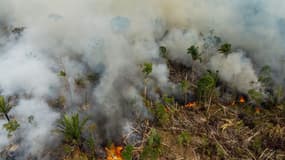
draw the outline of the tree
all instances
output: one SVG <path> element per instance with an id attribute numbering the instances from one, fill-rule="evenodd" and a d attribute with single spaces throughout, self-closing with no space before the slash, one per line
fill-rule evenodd
<path id="1" fill-rule="evenodd" d="M 12 136 L 12 132 L 16 131 L 20 126 L 20 124 L 15 119 L 11 120 L 8 114 L 9 112 L 12 108 L 12 106 L 8 103 L 10 102 L 6 102 L 4 96 L 0 96 L 0 113 L 2 113 L 4 115 L 8 122 L 4 124 L 3 123 L 3 127 L 7 130 L 8 134 L 8 137 Z"/>

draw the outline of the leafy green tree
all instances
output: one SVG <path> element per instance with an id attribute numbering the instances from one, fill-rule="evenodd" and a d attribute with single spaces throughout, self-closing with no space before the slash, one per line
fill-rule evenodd
<path id="1" fill-rule="evenodd" d="M 81 142 L 82 136 L 82 132 L 86 123 L 88 120 L 88 118 L 86 118 L 81 121 L 80 121 L 78 112 L 77 114 L 70 115 L 72 116 L 65 114 L 63 117 L 59 122 L 58 127 L 58 131 L 62 133 L 64 133 L 63 134 L 65 138 L 68 142 L 72 142 L 76 144 L 80 144 Z"/>
<path id="2" fill-rule="evenodd" d="M 250 89 L 248 92 L 248 94 L 251 100 L 252 99 L 255 103 L 260 105 L 261 104 L 264 97 L 261 92 L 258 91 L 254 89 Z"/>
<path id="3" fill-rule="evenodd" d="M 7 120 L 8 121 L 10 121 L 10 119 L 8 115 L 9 111 L 13 108 L 12 107 L 9 103 L 6 102 L 4 97 L 2 96 L 0 96 L 0 113 L 2 113 L 5 117 Z"/>
<path id="4" fill-rule="evenodd" d="M 222 53 L 227 56 L 229 54 L 230 54 L 232 46 L 230 45 L 232 44 L 227 43 L 223 43 L 225 44 L 222 44 L 218 50 L 221 54 Z"/>
<path id="5" fill-rule="evenodd" d="M 187 54 L 190 54 L 191 56 L 193 61 L 199 60 L 201 62 L 202 61 L 201 54 L 199 52 L 199 47 L 197 47 L 193 45 L 191 46 L 187 49 Z"/>

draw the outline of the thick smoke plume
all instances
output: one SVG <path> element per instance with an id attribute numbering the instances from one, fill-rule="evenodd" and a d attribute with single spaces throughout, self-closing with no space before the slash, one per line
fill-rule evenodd
<path id="1" fill-rule="evenodd" d="M 119 0 L 87 0 L 83 1 L 67 0 L 52 1 L 48 0 L 31 0 L 27 1 L 15 0 L 0 0 L 0 94 L 6 97 L 15 96 L 17 101 L 11 112 L 11 116 L 19 121 L 21 126 L 13 137 L 7 138 L 7 134 L 4 129 L 0 129 L 0 150 L 13 143 L 19 143 L 21 153 L 17 156 L 21 159 L 31 155 L 40 157 L 46 146 L 59 137 L 51 132 L 56 128 L 56 121 L 62 113 L 77 111 L 88 102 L 88 115 L 96 122 L 100 139 L 104 140 L 115 140 L 124 134 L 134 120 L 150 117 L 144 106 L 142 95 L 146 84 L 152 98 L 158 98 L 154 88 L 160 88 L 166 92 L 172 93 L 171 89 L 176 87 L 168 81 L 168 70 L 166 64 L 159 55 L 159 46 L 164 45 L 168 50 L 170 59 L 190 67 L 193 63 L 190 56 L 186 54 L 186 49 L 192 45 L 197 45 L 203 52 L 203 59 L 207 59 L 197 68 L 219 70 L 220 78 L 239 90 L 246 93 L 252 87 L 249 83 L 257 80 L 257 73 L 263 65 L 269 65 L 273 71 L 276 83 L 284 84 L 285 36 L 285 1 L 279 0 L 242 0 L 238 1 L 218 0 Z M 217 45 L 211 34 L 217 35 L 224 41 L 233 44 L 234 52 L 227 57 L 217 53 Z M 86 82 L 84 89 L 79 89 L 74 83 L 90 73 L 95 74 L 99 77 L 95 84 Z M 148 84 L 143 83 L 145 78 L 140 66 L 146 62 L 155 64 Z M 66 98 L 65 106 L 61 110 L 53 108 L 49 102 L 62 96 Z M 34 116 L 33 123 L 27 123 L 29 116 Z M 65 71 L 66 77 L 59 76 L 60 71 Z M 201 33 L 208 34 L 201 38 Z M 1 120 L 0 125 L 6 122 Z"/>

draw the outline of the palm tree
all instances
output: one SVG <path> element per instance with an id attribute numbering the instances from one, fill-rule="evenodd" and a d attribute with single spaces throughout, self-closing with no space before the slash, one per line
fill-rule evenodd
<path id="1" fill-rule="evenodd" d="M 227 56 L 229 53 L 230 55 L 231 49 L 231 44 L 227 43 L 223 43 L 225 44 L 222 44 L 218 50 L 219 52 L 225 54 Z"/>
<path id="2" fill-rule="evenodd" d="M 144 90 L 144 95 L 146 99 L 147 97 L 147 85 L 148 77 L 151 73 L 153 69 L 153 67 L 152 63 L 144 63 L 142 68 L 142 72 L 143 72 L 145 77 L 144 80 L 145 87 Z"/>
<path id="3" fill-rule="evenodd" d="M 8 115 L 8 114 L 12 107 L 9 103 L 6 102 L 4 97 L 2 96 L 0 96 L 0 113 L 1 113 L 6 117 L 7 121 L 10 121 L 10 119 Z"/>
<path id="4" fill-rule="evenodd" d="M 187 54 L 191 54 L 193 62 L 194 61 L 199 60 L 201 62 L 202 61 L 201 54 L 199 52 L 199 47 L 197 47 L 193 45 L 191 47 L 187 49 Z"/>
<path id="5" fill-rule="evenodd" d="M 78 112 L 77 114 L 70 115 L 72 116 L 65 114 L 63 117 L 59 122 L 58 127 L 59 128 L 58 131 L 64 134 L 65 139 L 70 142 L 75 142 L 75 144 L 80 144 L 80 143 L 82 136 L 82 132 L 85 125 L 88 120 L 88 118 L 86 118 L 81 121 L 80 121 Z"/>

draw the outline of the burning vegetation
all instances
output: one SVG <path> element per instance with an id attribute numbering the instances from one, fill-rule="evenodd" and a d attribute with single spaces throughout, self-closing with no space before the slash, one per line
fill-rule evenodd
<path id="1" fill-rule="evenodd" d="M 285 111 L 284 62 L 284 42 L 285 12 L 276 12 L 272 2 L 262 2 L 258 4 L 251 2 L 226 2 L 221 6 L 207 0 L 183 0 L 175 2 L 160 0 L 156 1 L 146 0 L 146 2 L 131 0 L 114 1 L 92 0 L 73 2 L 65 0 L 54 2 L 48 0 L 23 2 L 15 0 L 2 0 L 0 6 L 0 95 L 0 160 L 148 160 L 171 159 L 258 159 L 263 160 L 274 159 L 278 160 L 285 159 Z M 216 20 L 208 19 L 211 12 L 217 14 Z M 237 26 L 233 25 L 235 21 L 241 22 Z M 268 30 L 273 37 L 267 36 Z M 257 43 L 256 39 L 263 40 Z M 267 6 L 266 10 L 261 6 Z"/>
<path id="2" fill-rule="evenodd" d="M 106 160 L 123 160 L 122 155 L 121 157 L 121 153 L 123 149 L 123 147 L 121 146 L 116 146 L 113 144 L 109 147 L 105 148 L 107 155 L 107 156 Z"/>

